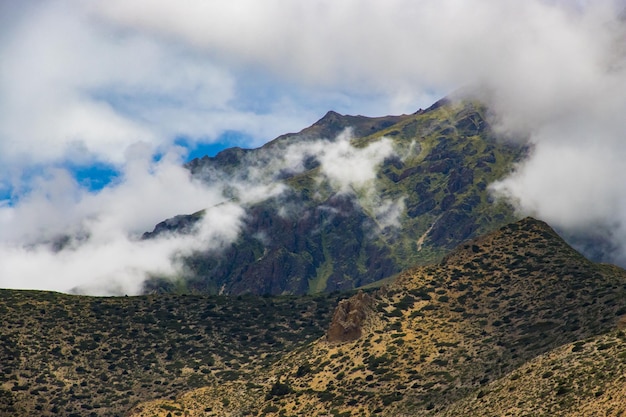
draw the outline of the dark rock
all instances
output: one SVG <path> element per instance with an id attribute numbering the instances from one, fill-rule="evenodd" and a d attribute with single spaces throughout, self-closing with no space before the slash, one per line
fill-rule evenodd
<path id="1" fill-rule="evenodd" d="M 383 168 L 388 168 L 386 167 L 392 166 L 397 169 L 402 169 L 405 165 L 404 163 L 398 156 L 394 155 L 386 159 L 383 163 Z"/>
<path id="2" fill-rule="evenodd" d="M 395 183 L 399 182 L 400 180 L 400 176 L 395 172 L 389 169 L 387 169 L 383 171 L 383 174 L 388 178 Z"/>
<path id="3" fill-rule="evenodd" d="M 440 204 L 440 207 L 442 211 L 446 211 L 451 208 L 454 204 L 456 200 L 456 197 L 452 194 L 447 194 L 442 200 Z"/>
<path id="4" fill-rule="evenodd" d="M 401 173 L 399 177 L 399 181 L 409 177 L 423 172 L 423 167 L 421 166 L 416 166 L 405 170 Z"/>
<path id="5" fill-rule="evenodd" d="M 479 158 L 477 162 L 480 163 L 484 163 L 491 164 L 496 162 L 496 158 L 494 153 L 495 152 L 491 151 L 490 152 L 483 156 Z"/>
<path id="6" fill-rule="evenodd" d="M 466 157 L 470 157 L 475 155 L 479 152 L 478 151 L 473 143 L 468 143 L 463 147 L 462 152 L 462 154 Z"/>
<path id="7" fill-rule="evenodd" d="M 443 137 L 455 134 L 456 133 L 454 128 L 452 127 L 447 127 L 439 132 L 442 136 Z"/>
<path id="8" fill-rule="evenodd" d="M 456 123 L 456 128 L 468 136 L 472 136 L 477 135 L 483 132 L 487 126 L 487 124 L 478 113 L 473 113 L 460 120 Z"/>
<path id="9" fill-rule="evenodd" d="M 434 209 L 437 205 L 437 204 L 434 198 L 428 198 L 415 206 L 408 209 L 407 211 L 407 215 L 412 218 L 419 216 L 428 212 Z"/>
<path id="10" fill-rule="evenodd" d="M 437 245 L 451 249 L 456 246 L 456 242 L 460 242 L 470 238 L 477 229 L 474 219 L 467 212 L 456 209 L 453 209 L 444 213 L 438 222 L 434 225 L 429 234 L 429 239 Z"/>
<path id="11" fill-rule="evenodd" d="M 469 186 L 473 184 L 474 178 L 474 171 L 466 167 L 461 167 L 461 168 L 452 170 L 450 174 L 447 187 L 447 191 L 452 194 L 464 192 Z"/>
<path id="12" fill-rule="evenodd" d="M 193 232 L 197 222 L 201 220 L 204 217 L 205 211 L 203 210 L 193 214 L 187 215 L 179 215 L 159 223 L 155 227 L 152 232 L 145 232 L 142 236 L 143 240 L 154 238 L 166 233 L 189 234 Z"/>
<path id="13" fill-rule="evenodd" d="M 456 162 L 452 159 L 447 159 L 443 160 L 440 160 L 430 165 L 428 169 L 428 173 L 438 173 L 447 174 L 456 166 Z"/>

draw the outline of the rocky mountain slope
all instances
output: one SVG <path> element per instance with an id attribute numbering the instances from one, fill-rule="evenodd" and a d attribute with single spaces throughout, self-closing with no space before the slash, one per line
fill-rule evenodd
<path id="1" fill-rule="evenodd" d="M 0 291 L 0 311 L 4 321 L 0 334 L 0 415 L 27 415 L 240 416 L 294 416 L 298 415 L 339 416 L 572 415 L 618 415 L 626 410 L 623 399 L 626 335 L 626 271 L 613 266 L 590 262 L 569 246 L 545 223 L 528 218 L 462 244 L 436 264 L 409 269 L 379 289 L 362 292 L 340 301 L 336 295 L 293 297 L 158 295 L 138 297 L 96 298 L 27 291 Z"/>
<path id="2" fill-rule="evenodd" d="M 488 184 L 504 176 L 525 153 L 524 146 L 499 140 L 490 127 L 486 109 L 477 102 L 442 100 L 431 107 L 411 115 L 370 118 L 359 116 L 344 116 L 331 112 L 312 126 L 296 134 L 284 135 L 258 149 L 248 150 L 237 148 L 228 149 L 215 156 L 192 160 L 187 166 L 195 177 L 209 184 L 225 182 L 224 195 L 234 201 L 244 200 L 241 194 L 233 184 L 238 182 L 263 181 L 285 185 L 285 192 L 244 206 L 246 213 L 243 230 L 237 241 L 221 250 L 198 251 L 186 259 L 186 271 L 181 280 L 187 288 L 208 293 L 303 294 L 356 288 L 393 275 L 409 267 L 436 261 L 462 241 L 492 230 L 514 220 L 512 208 L 503 203 L 494 204 L 487 190 Z M 377 165 L 375 179 L 358 187 L 339 185 L 324 176 L 325 161 L 319 155 L 345 138 L 347 128 L 351 129 L 350 149 L 342 149 L 344 155 L 386 140 L 394 151 Z M 194 223 L 205 214 L 201 212 L 187 216 L 182 215 L 159 224 L 154 230 L 145 234 L 145 238 L 176 232 L 188 233 Z M 147 291 L 166 290 L 174 285 L 166 280 L 152 280 L 146 287 Z M 294 149 L 300 149 L 302 153 L 296 167 L 285 163 L 284 156 L 295 153 Z M 302 151 L 315 144 L 317 151 Z"/>
<path id="3" fill-rule="evenodd" d="M 353 416 L 386 415 L 392 416 L 517 415 L 619 415 L 618 411 L 626 411 L 626 402 L 621 398 L 625 357 L 620 351 L 626 342 L 626 334 L 621 330 L 626 312 L 626 271 L 612 266 L 591 263 L 574 250 L 544 223 L 528 218 L 458 247 L 439 264 L 410 270 L 400 275 L 395 282 L 371 294 L 361 294 L 340 303 L 326 336 L 305 349 L 294 351 L 273 366 L 269 374 L 261 373 L 252 381 L 265 389 L 246 390 L 244 381 L 233 381 L 230 386 L 208 387 L 187 393 L 174 400 L 143 404 L 135 409 L 135 416 L 165 415 L 163 407 L 170 407 L 188 415 L 315 415 Z M 242 406 L 220 404 L 233 390 L 245 399 Z"/>

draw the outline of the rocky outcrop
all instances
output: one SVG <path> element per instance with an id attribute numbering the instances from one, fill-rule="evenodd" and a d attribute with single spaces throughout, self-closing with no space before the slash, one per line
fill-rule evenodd
<path id="1" fill-rule="evenodd" d="M 372 310 L 373 298 L 366 293 L 360 292 L 358 294 L 339 303 L 335 311 L 327 333 L 327 341 L 330 343 L 342 343 L 357 340 L 361 337 L 363 324 Z"/>
<path id="2" fill-rule="evenodd" d="M 143 240 L 155 238 L 167 233 L 185 234 L 189 234 L 193 232 L 196 225 L 205 215 L 205 210 L 202 210 L 189 215 L 178 215 L 157 224 L 152 232 L 145 232 L 142 236 Z"/>

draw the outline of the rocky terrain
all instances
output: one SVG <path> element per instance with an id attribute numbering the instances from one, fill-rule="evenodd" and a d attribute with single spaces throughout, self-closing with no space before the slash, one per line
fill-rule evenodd
<path id="1" fill-rule="evenodd" d="M 507 142 L 497 137 L 490 126 L 488 111 L 478 102 L 442 100 L 429 108 L 410 115 L 381 117 L 345 116 L 330 112 L 315 124 L 299 133 L 284 135 L 258 149 L 230 148 L 216 155 L 191 161 L 187 166 L 195 177 L 208 184 L 258 181 L 284 185 L 284 192 L 258 202 L 247 204 L 243 230 L 235 243 L 219 250 L 199 250 L 186 259 L 186 272 L 177 285 L 183 284 L 187 289 L 207 293 L 301 294 L 350 290 L 391 276 L 409 267 L 436 261 L 461 242 L 516 220 L 512 208 L 506 204 L 494 202 L 487 189 L 489 184 L 510 172 L 514 163 L 524 157 L 526 150 L 520 143 Z M 316 142 L 322 149 L 330 147 L 347 134 L 346 129 L 352 131 L 350 145 L 357 150 L 385 140 L 392 144 L 394 152 L 376 167 L 376 178 L 366 184 L 346 190 L 324 176 L 319 152 L 305 153 L 301 165 L 295 170 L 283 161 L 285 155 Z M 144 238 L 156 237 L 161 233 L 189 233 L 205 211 L 166 220 L 145 234 Z M 171 281 L 154 279 L 146 285 L 146 291 L 170 291 L 174 285 Z M 241 201 L 245 198 L 234 186 L 226 185 L 222 194 L 233 201 Z"/>
<path id="2" fill-rule="evenodd" d="M 140 297 L 96 298 L 27 291 L 2 291 L 0 308 L 4 322 L 0 336 L 1 374 L 0 415 L 5 415 L 260 416 L 353 416 L 558 415 L 565 416 L 618 415 L 626 410 L 623 394 L 626 338 L 626 271 L 613 266 L 591 262 L 570 247 L 547 224 L 528 217 L 458 246 L 438 263 L 409 269 L 379 288 L 366 290 L 340 301 L 337 295 L 293 297 L 154 295 Z"/>

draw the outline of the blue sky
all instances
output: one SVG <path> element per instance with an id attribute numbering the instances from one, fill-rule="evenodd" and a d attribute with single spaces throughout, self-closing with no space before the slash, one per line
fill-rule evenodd
<path id="1" fill-rule="evenodd" d="M 145 254 L 144 264 L 159 263 L 132 239 L 165 218 L 222 202 L 220 193 L 197 184 L 181 167 L 189 158 L 212 155 L 227 146 L 257 147 L 284 133 L 299 131 L 317 121 L 330 109 L 345 114 L 376 116 L 413 112 L 456 90 L 473 91 L 492 108 L 495 128 L 509 136 L 527 138 L 536 146 L 532 158 L 499 184 L 492 184 L 493 190 L 518 206 L 520 213 L 533 214 L 568 228 L 609 227 L 620 249 L 626 241 L 626 191 L 621 180 L 625 147 L 626 77 L 624 1 L 516 0 L 340 0 L 267 0 L 189 1 L 184 4 L 163 0 L 118 0 L 0 1 L 0 259 L 17 259 L 12 268 L 0 264 L 0 285 L 20 286 L 20 277 L 38 276 L 37 262 L 53 262 L 60 275 L 86 275 L 79 261 L 62 263 L 54 254 L 39 251 L 40 258 L 29 258 L 29 251 L 68 231 L 88 238 L 76 242 L 98 242 L 96 254 L 123 248 L 122 254 L 139 252 L 126 264 L 120 260 L 120 274 L 142 275 L 143 267 L 133 263 Z M 160 246 L 160 258 L 175 252 L 175 247 Z M 35 279 L 31 287 L 47 287 Z"/>

